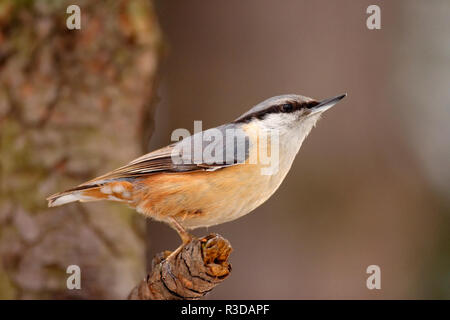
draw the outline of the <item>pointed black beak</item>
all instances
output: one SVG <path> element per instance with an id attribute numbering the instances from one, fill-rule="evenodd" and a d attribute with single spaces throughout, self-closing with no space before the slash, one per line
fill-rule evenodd
<path id="1" fill-rule="evenodd" d="M 319 112 L 323 112 L 327 110 L 332 107 L 345 97 L 347 96 L 347 93 L 345 93 L 338 96 L 320 101 L 319 104 L 310 109 L 314 110 L 313 111 L 313 113 Z"/>

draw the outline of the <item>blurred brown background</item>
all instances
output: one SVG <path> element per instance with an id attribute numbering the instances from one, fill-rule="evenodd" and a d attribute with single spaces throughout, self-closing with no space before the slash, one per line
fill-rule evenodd
<path id="1" fill-rule="evenodd" d="M 192 133 L 194 120 L 202 120 L 206 129 L 234 119 L 253 105 L 271 96 L 288 93 L 297 93 L 321 99 L 347 92 L 348 97 L 323 117 L 304 144 L 286 180 L 271 199 L 252 213 L 236 221 L 208 229 L 226 236 L 234 246 L 232 276 L 211 294 L 210 298 L 415 298 L 450 297 L 449 239 L 450 133 L 448 122 L 450 118 L 450 29 L 448 0 L 429 3 L 423 1 L 196 1 L 157 1 L 158 16 L 169 47 L 168 57 L 162 67 L 164 80 L 160 89 L 161 102 L 157 110 L 156 132 L 151 147 L 166 145 L 173 128 L 188 128 Z M 177 243 L 172 231 L 152 223 L 149 236 L 152 241 L 151 254 Z M 382 272 L 382 291 L 366 289 L 366 267 L 372 264 L 380 265 Z M 380 5 L 382 29 L 371 31 L 366 28 L 366 9 L 371 3 Z"/>
<path id="2" fill-rule="evenodd" d="M 234 119 L 253 105 L 271 96 L 288 93 L 296 93 L 321 99 L 347 92 L 349 97 L 327 113 L 305 142 L 286 180 L 271 199 L 252 213 L 236 221 L 212 228 L 196 230 L 197 236 L 216 231 L 231 241 L 234 251 L 231 258 L 233 269 L 231 277 L 213 291 L 208 298 L 230 299 L 380 299 L 450 298 L 450 148 L 448 140 L 450 133 L 450 40 L 450 3 L 446 1 L 324 1 L 157 1 L 153 6 L 161 30 L 164 59 L 158 60 L 160 80 L 154 76 L 156 69 L 151 68 L 130 86 L 146 83 L 149 89 L 130 94 L 130 98 L 143 97 L 142 101 L 127 102 L 120 83 L 115 89 L 124 100 L 113 100 L 117 108 L 132 116 L 136 109 L 154 110 L 139 132 L 138 117 L 129 130 L 112 123 L 98 125 L 122 132 L 136 132 L 120 143 L 136 149 L 121 153 L 121 157 L 130 159 L 141 152 L 138 148 L 152 131 L 152 139 L 141 149 L 152 149 L 169 144 L 171 132 L 177 128 L 188 128 L 192 133 L 194 120 L 202 120 L 205 128 L 216 126 Z M 149 222 L 147 228 L 147 261 L 157 252 L 178 246 L 178 238 L 174 231 L 159 223 Z M 71 206 L 60 209 L 70 217 L 79 214 L 80 207 L 102 213 L 89 215 L 93 222 L 108 218 L 105 208 L 118 208 L 119 204 L 88 209 L 93 205 Z M 366 25 L 366 9 L 371 3 L 381 6 L 381 30 L 367 30 Z M 373 264 L 381 266 L 381 290 L 368 290 L 366 268 Z M 18 248 L 19 263 L 5 265 L 0 273 L 0 283 L 6 283 L 21 265 L 26 265 Z M 128 60 L 127 64 L 142 70 L 137 61 L 143 63 L 159 52 L 155 43 L 148 48 L 150 56 Z M 110 170 L 118 161 L 109 157 L 102 158 L 104 165 L 94 164 L 94 172 Z M 14 221 L 12 214 L 0 221 L 0 244 L 8 243 L 5 221 Z M 6 176 L 2 166 L 2 195 L 6 194 L 15 175 Z M 117 35 L 108 34 L 95 37 L 92 43 L 110 43 Z M 44 190 L 50 193 L 72 185 L 55 183 Z M 139 279 L 141 270 L 129 268 L 119 271 Z M 105 8 L 118 6 L 117 12 L 124 12 L 118 4 L 130 1 L 111 1 L 104 4 Z M 48 215 L 56 212 L 29 207 L 28 214 L 34 217 L 42 210 Z M 69 138 L 70 144 L 58 145 L 58 150 L 69 150 L 78 142 Z M 152 88 L 157 86 L 159 101 L 155 104 L 143 103 L 154 98 Z M 126 52 L 139 52 L 130 41 L 124 41 L 119 47 L 130 46 Z M 1 202 L 20 206 L 22 198 L 12 201 L 4 195 Z M 107 24 L 119 18 L 107 14 L 102 21 Z M 107 261 L 113 265 L 125 258 L 113 258 Z M 130 241 L 123 245 L 131 250 L 137 248 Z M 124 209 L 123 216 L 136 215 L 130 210 Z M 145 36 L 156 30 L 139 29 Z M 2 163 L 10 156 L 2 149 Z M 117 257 L 126 256 L 126 249 L 121 248 Z M 3 69 L 3 77 L 8 80 L 12 76 Z M 138 217 L 134 223 L 142 225 L 144 218 Z M 120 232 L 110 238 L 120 242 Z M 74 177 L 72 183 L 80 183 L 83 179 Z M 117 278 L 119 273 L 112 273 L 108 280 Z M 110 64 L 114 70 L 118 64 L 113 60 Z M 61 175 L 51 179 L 61 182 Z M 79 103 L 71 107 L 78 111 Z M 61 134 L 71 135 L 61 128 Z"/>

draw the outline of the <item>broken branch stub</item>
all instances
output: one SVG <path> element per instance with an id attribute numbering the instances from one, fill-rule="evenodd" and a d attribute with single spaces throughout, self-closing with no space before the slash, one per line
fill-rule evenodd
<path id="1" fill-rule="evenodd" d="M 231 273 L 231 264 L 227 261 L 232 249 L 229 242 L 218 234 L 212 234 L 200 239 L 195 238 L 183 247 L 179 253 L 166 259 L 170 253 L 166 251 L 155 256 L 152 262 L 152 270 L 148 275 L 146 280 L 144 280 L 133 289 L 128 298 L 135 300 L 169 300 L 198 299 L 204 296 L 225 279 Z"/>

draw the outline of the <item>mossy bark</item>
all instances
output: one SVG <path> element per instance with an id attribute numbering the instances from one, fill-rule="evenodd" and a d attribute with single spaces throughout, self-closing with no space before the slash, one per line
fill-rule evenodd
<path id="1" fill-rule="evenodd" d="M 73 186 L 125 163 L 142 153 L 144 141 L 152 130 L 152 104 L 160 47 L 160 32 L 151 1 L 147 0 L 112 1 L 28 1 L 6 0 L 0 3 L 0 272 L 0 298 L 125 298 L 145 272 L 144 219 L 125 207 L 112 203 L 75 204 L 48 209 L 45 199 L 47 195 Z M 68 30 L 66 26 L 66 7 L 75 3 L 81 8 L 81 30 Z M 77 264 L 81 269 L 81 290 L 68 290 L 66 267 Z"/>

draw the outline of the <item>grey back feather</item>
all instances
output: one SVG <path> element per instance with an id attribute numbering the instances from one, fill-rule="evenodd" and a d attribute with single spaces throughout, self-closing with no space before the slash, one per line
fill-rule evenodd
<path id="1" fill-rule="evenodd" d="M 206 171 L 212 171 L 230 166 L 244 163 L 248 157 L 250 145 L 249 138 L 241 128 L 241 125 L 231 123 L 197 133 L 169 146 L 159 149 L 138 158 L 132 161 L 126 165 L 104 175 L 87 182 L 84 185 L 100 184 L 108 181 L 141 178 L 153 174 L 160 173 Z M 201 153 L 201 158 L 196 157 L 195 152 Z M 220 134 L 223 139 L 218 139 Z"/>

